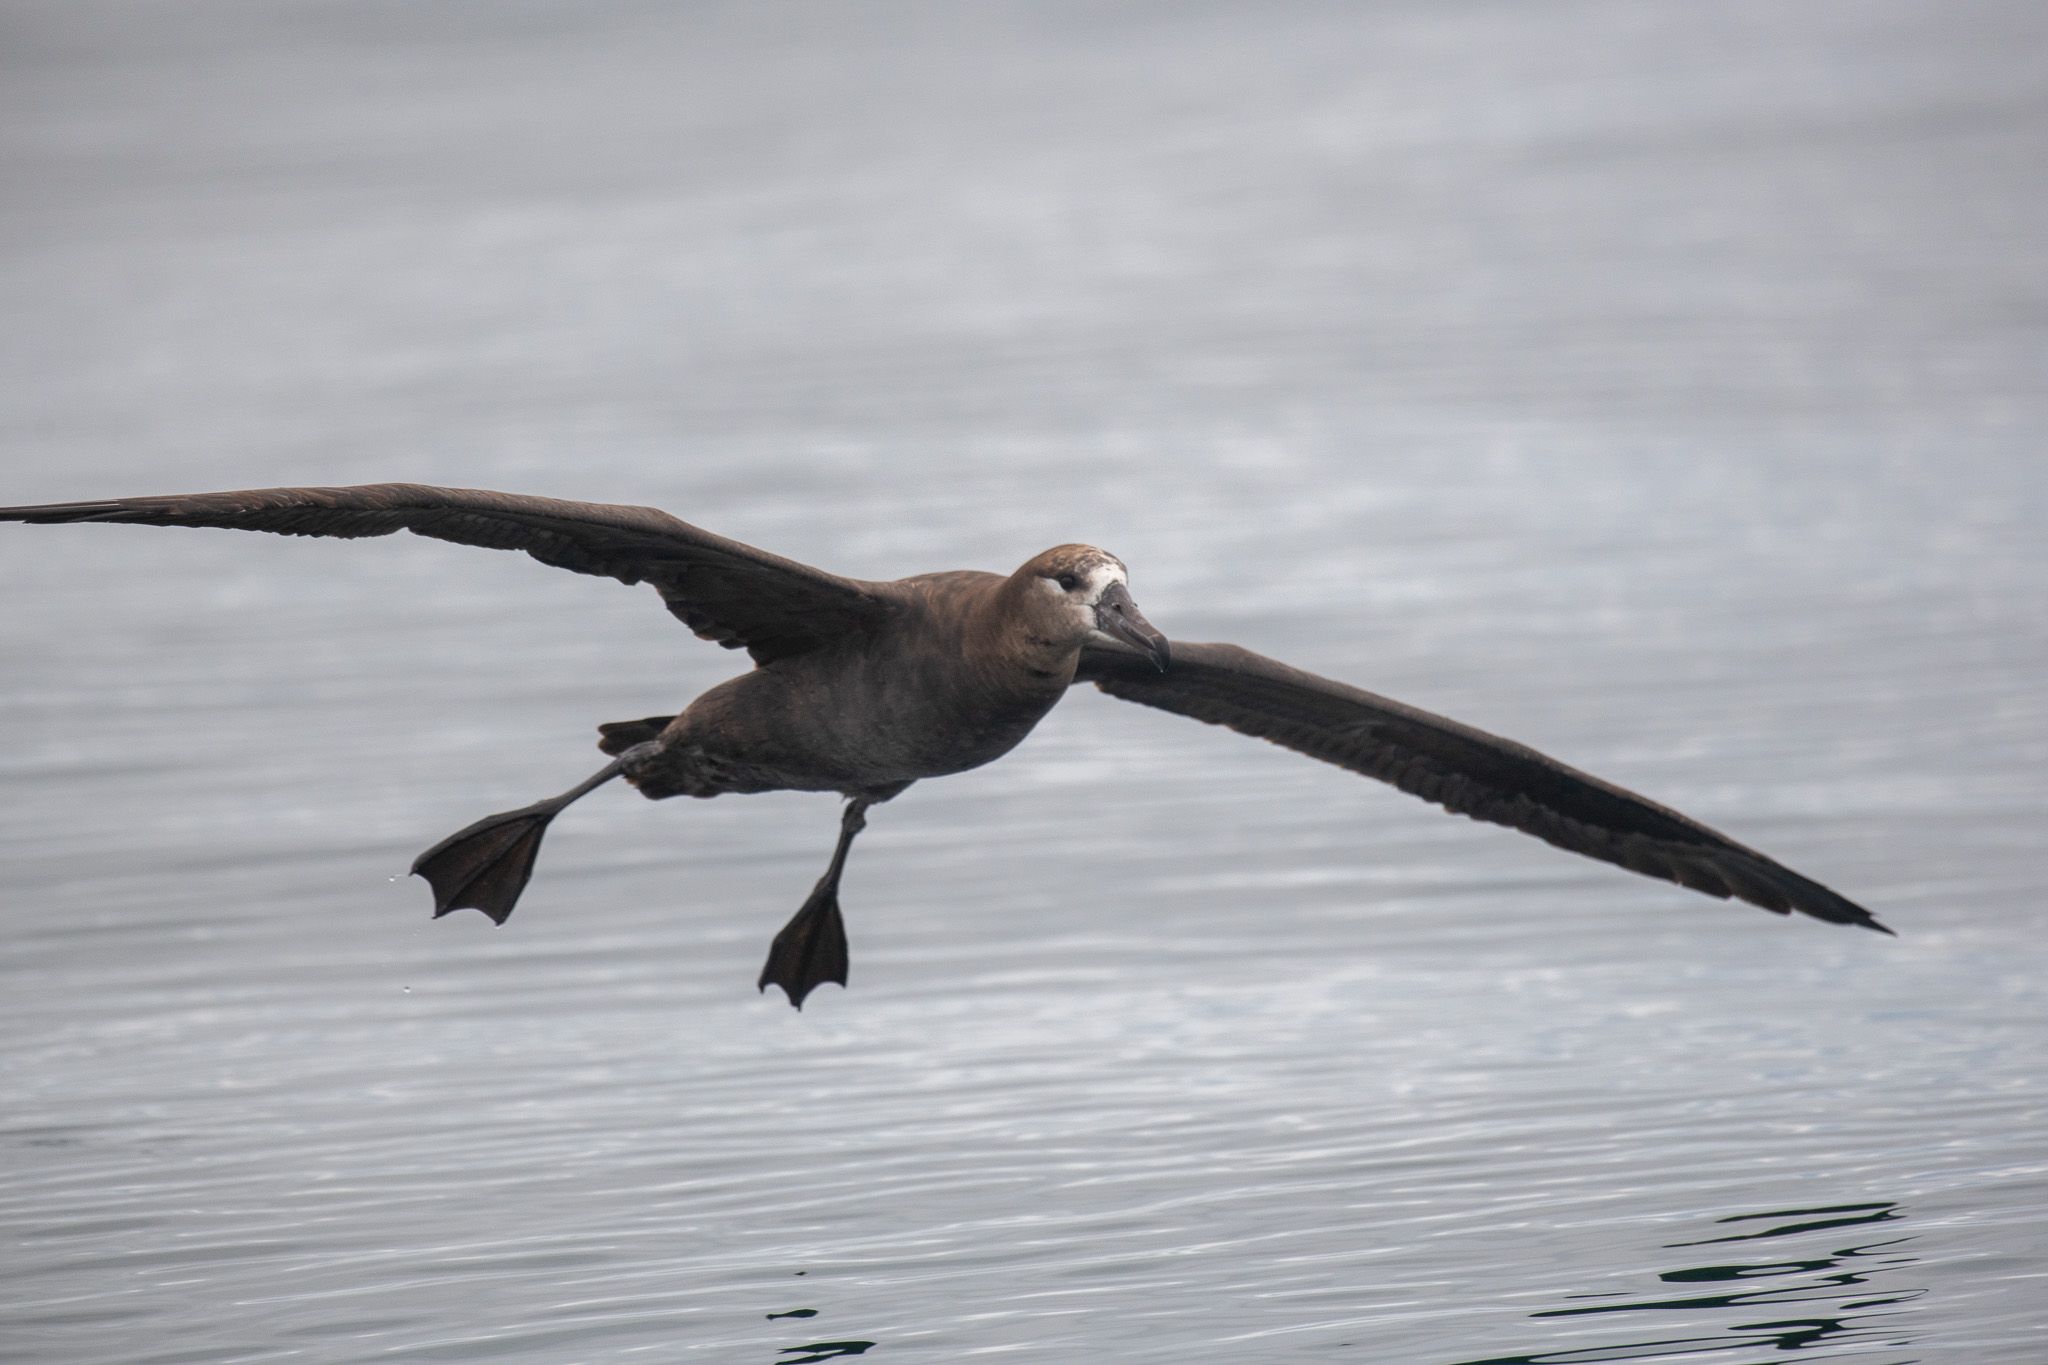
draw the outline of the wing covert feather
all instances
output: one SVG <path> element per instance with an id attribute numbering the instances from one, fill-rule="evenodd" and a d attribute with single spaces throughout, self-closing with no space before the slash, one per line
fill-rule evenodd
<path id="1" fill-rule="evenodd" d="M 1289 666 L 1230 644 L 1175 643 L 1169 670 L 1160 674 L 1143 658 L 1100 647 L 1085 651 L 1077 681 L 1091 682 L 1110 695 L 1232 729 L 1379 780 L 1459 814 L 1529 833 L 1558 847 L 1723 898 L 1734 897 L 1779 913 L 1797 911 L 1820 919 L 1890 932 L 1860 906 L 1695 820 L 1506 738 Z"/>

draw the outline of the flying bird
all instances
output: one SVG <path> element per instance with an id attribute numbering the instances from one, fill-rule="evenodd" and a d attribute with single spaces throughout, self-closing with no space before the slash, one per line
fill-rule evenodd
<path id="1" fill-rule="evenodd" d="M 1505 738 L 1272 660 L 1235 645 L 1170 642 L 1137 609 L 1122 560 L 1096 547 L 1069 543 L 1039 553 L 1009 575 L 962 569 L 878 582 L 841 577 L 708 532 L 655 509 L 409 484 L 352 487 L 263 489 L 0 508 L 0 521 L 208 527 L 356 539 L 405 532 L 462 544 L 525 552 L 546 565 L 655 587 L 670 612 L 699 637 L 751 655 L 753 669 L 711 688 L 676 714 L 601 724 L 599 747 L 612 761 L 564 793 L 477 821 L 426 850 L 411 868 L 432 886 L 435 917 L 470 906 L 503 925 L 529 881 L 545 829 L 568 804 L 619 776 L 651 799 L 789 790 L 833 792 L 847 798 L 832 859 L 807 899 L 773 941 L 757 985 L 779 985 L 797 1008 L 820 983 L 848 981 L 848 946 L 837 894 L 849 849 L 869 810 L 921 780 L 977 768 L 1011 751 L 1076 683 L 1091 683 L 1109 695 L 1225 727 L 1389 783 L 1455 813 L 1521 830 L 1562 848 L 1718 897 L 1889 933 L 1865 908 L 1680 813 Z"/>

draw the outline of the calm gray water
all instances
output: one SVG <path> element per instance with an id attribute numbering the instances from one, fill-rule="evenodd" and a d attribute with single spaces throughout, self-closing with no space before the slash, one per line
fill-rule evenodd
<path id="1" fill-rule="evenodd" d="M 865 577 L 1017 561 L 1069 538 L 1109 545 L 1168 634 L 1241 642 L 1521 738 L 1683 808 L 1871 905 L 1902 938 L 1783 921 L 1585 862 L 1229 734 L 1082 694 L 1001 765 L 918 788 L 875 814 L 848 873 L 854 981 L 797 1013 L 752 988 L 761 955 L 830 852 L 834 804 L 796 795 L 654 805 L 612 787 L 561 820 L 516 918 L 430 920 L 411 856 L 471 818 L 560 789 L 595 767 L 593 724 L 673 708 L 735 666 L 673 625 L 650 594 L 448 545 L 0 527 L 0 1358 L 28 1361 L 950 1361 L 2034 1362 L 2048 1357 L 2048 954 L 2041 917 L 2048 808 L 2048 246 L 2048 10 L 2023 3 L 1155 5 L 67 4 L 0 9 L 0 501 L 392 477 L 655 504 L 723 532 Z"/>

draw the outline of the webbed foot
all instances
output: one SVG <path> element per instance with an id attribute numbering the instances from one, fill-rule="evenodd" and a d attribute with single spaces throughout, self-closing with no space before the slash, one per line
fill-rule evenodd
<path id="1" fill-rule="evenodd" d="M 552 819 L 573 802 L 622 773 L 634 771 L 661 752 L 658 742 L 644 741 L 630 746 L 588 779 L 560 795 L 513 811 L 487 816 L 434 845 L 415 860 L 410 872 L 428 880 L 435 896 L 435 918 L 458 908 L 478 908 L 501 926 L 509 916 L 531 876 L 543 835 Z"/>
<path id="2" fill-rule="evenodd" d="M 819 985 L 828 982 L 847 985 L 849 964 L 848 942 L 834 886 L 821 881 L 801 908 L 775 937 L 757 984 L 763 992 L 770 984 L 781 986 L 793 1006 L 800 1010 L 807 995 Z"/>
<path id="3" fill-rule="evenodd" d="M 434 892 L 436 919 L 458 908 L 478 908 L 501 926 L 506 921 L 531 877 L 543 835 L 560 806 L 546 802 L 516 811 L 487 816 L 428 849 L 415 860 L 410 872 L 428 880 Z"/>
<path id="4" fill-rule="evenodd" d="M 829 981 L 845 986 L 848 978 L 848 943 L 836 895 L 853 838 L 865 827 L 865 811 L 872 801 L 858 798 L 850 801 L 842 817 L 840 834 L 831 862 L 802 907 L 775 937 L 757 985 L 764 992 L 771 983 L 782 987 L 793 1006 L 800 1010 L 805 998 L 816 986 Z"/>

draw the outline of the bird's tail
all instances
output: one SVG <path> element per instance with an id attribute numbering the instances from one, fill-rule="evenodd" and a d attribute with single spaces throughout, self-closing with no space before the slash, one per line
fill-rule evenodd
<path id="1" fill-rule="evenodd" d="M 604 723 L 599 726 L 600 737 L 599 746 L 602 752 L 616 757 L 636 744 L 654 740 L 674 720 L 674 716 L 654 716 L 636 720 Z"/>

